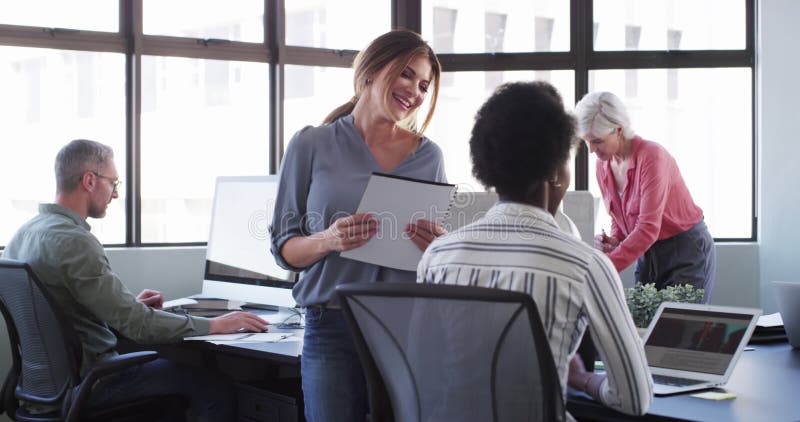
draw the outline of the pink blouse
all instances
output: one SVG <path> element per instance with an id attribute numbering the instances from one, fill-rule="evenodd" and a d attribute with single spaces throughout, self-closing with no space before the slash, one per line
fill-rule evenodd
<path id="1" fill-rule="evenodd" d="M 633 141 L 633 149 L 625 185 L 620 197 L 617 190 L 610 162 L 597 161 L 596 174 L 606 208 L 612 218 L 611 235 L 620 240 L 620 245 L 607 254 L 619 272 L 624 270 L 647 251 L 656 241 L 668 238 L 687 230 L 702 219 L 704 213 L 693 201 L 674 158 L 659 144 L 634 136 Z"/>

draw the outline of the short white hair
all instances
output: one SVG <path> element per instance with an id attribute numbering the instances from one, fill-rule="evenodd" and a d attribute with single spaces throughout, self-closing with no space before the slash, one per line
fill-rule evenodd
<path id="1" fill-rule="evenodd" d="M 55 163 L 55 171 L 57 186 L 57 192 L 72 192 L 79 186 L 83 172 L 88 171 L 100 171 L 101 166 L 109 164 L 113 162 L 113 150 L 108 146 L 94 141 L 83 139 L 78 139 L 72 141 L 61 149 L 57 155 Z"/>
<path id="2" fill-rule="evenodd" d="M 611 133 L 618 128 L 622 128 L 623 136 L 627 139 L 632 138 L 635 133 L 631 126 L 630 119 L 625 106 L 621 100 L 615 95 L 609 92 L 600 91 L 587 94 L 577 104 L 575 110 L 578 135 L 582 137 L 589 135 L 598 137 L 602 137 Z"/>

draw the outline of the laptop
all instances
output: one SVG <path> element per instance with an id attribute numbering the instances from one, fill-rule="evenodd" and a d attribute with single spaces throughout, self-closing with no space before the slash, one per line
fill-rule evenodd
<path id="1" fill-rule="evenodd" d="M 779 311 L 781 316 L 789 343 L 796 348 L 800 348 L 800 283 L 796 282 L 773 281 L 774 292 Z"/>
<path id="2" fill-rule="evenodd" d="M 661 304 L 646 332 L 644 339 L 644 346 L 648 364 L 654 380 L 654 394 L 665 395 L 716 387 L 724 385 L 731 375 L 737 361 L 744 349 L 755 328 L 758 318 L 762 313 L 760 309 L 666 302 Z"/>

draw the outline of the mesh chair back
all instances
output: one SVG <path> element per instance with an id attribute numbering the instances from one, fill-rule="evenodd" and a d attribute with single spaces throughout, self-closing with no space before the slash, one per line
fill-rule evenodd
<path id="1" fill-rule="evenodd" d="M 6 320 L 15 364 L 19 369 L 19 380 L 16 397 L 38 402 L 54 404 L 60 402 L 68 388 L 78 383 L 78 365 L 81 350 L 75 332 L 64 316 L 51 298 L 28 264 L 17 261 L 0 259 L 0 307 Z"/>
<path id="2" fill-rule="evenodd" d="M 361 352 L 370 388 L 371 406 L 381 408 L 376 402 L 384 393 L 388 398 L 393 418 L 398 421 L 462 420 L 501 421 L 545 421 L 564 420 L 564 411 L 562 395 L 549 345 L 533 301 L 528 295 L 492 289 L 460 286 L 387 284 L 342 285 L 338 290 Z M 385 393 L 372 390 L 385 387 Z M 374 365 L 376 370 L 373 374 L 369 368 Z"/>

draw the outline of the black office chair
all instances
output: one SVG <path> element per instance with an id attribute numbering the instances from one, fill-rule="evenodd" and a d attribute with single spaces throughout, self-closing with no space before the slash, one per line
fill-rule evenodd
<path id="1" fill-rule="evenodd" d="M 186 402 L 178 396 L 156 396 L 100 409 L 86 408 L 94 383 L 103 377 L 157 358 L 157 353 L 149 351 L 125 354 L 97 362 L 82 379 L 80 374 L 82 347 L 77 335 L 68 319 L 29 266 L 19 261 L 0 259 L 0 307 L 7 326 L 13 361 L 0 394 L 0 408 L 15 420 L 27 422 L 82 421 L 123 421 L 152 420 L 166 415 L 179 421 L 186 408 Z M 19 402 L 60 408 L 43 414 L 31 412 Z"/>
<path id="2" fill-rule="evenodd" d="M 564 404 L 558 376 L 546 336 L 534 301 L 527 294 L 485 288 L 426 284 L 356 283 L 338 286 L 337 290 L 367 378 L 372 421 L 423 421 L 436 420 L 467 421 L 557 421 L 565 419 Z"/>

